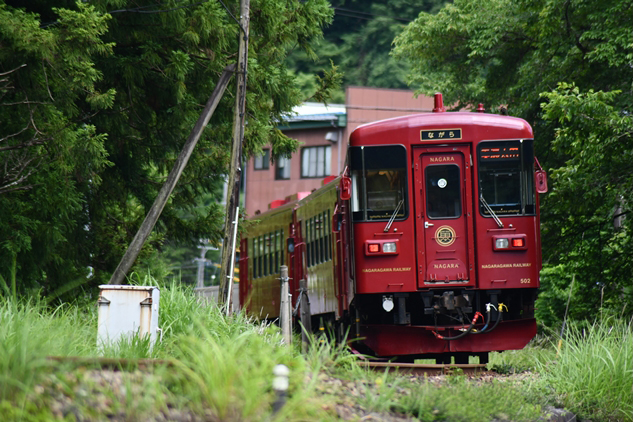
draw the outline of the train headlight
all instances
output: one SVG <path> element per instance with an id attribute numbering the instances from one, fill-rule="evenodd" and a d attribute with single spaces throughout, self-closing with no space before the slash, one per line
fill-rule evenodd
<path id="1" fill-rule="evenodd" d="M 396 251 L 396 243 L 394 242 L 388 242 L 384 243 L 382 248 L 384 253 L 395 253 Z"/>
<path id="2" fill-rule="evenodd" d="M 390 312 L 392 311 L 394 307 L 393 298 L 392 296 L 383 296 L 383 300 L 382 304 L 383 308 L 386 312 Z"/>
<path id="3" fill-rule="evenodd" d="M 493 236 L 493 249 L 496 251 L 518 251 L 527 250 L 527 243 L 525 234 L 510 234 L 512 235 L 500 236 Z"/>
<path id="4" fill-rule="evenodd" d="M 507 249 L 509 246 L 509 239 L 505 238 L 497 238 L 495 244 L 496 249 Z"/>

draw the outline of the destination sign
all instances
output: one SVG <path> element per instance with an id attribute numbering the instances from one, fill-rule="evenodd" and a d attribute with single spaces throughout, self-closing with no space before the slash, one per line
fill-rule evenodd
<path id="1" fill-rule="evenodd" d="M 481 148 L 479 152 L 481 161 L 507 161 L 516 160 L 520 159 L 520 150 L 519 146 L 503 146 L 499 147 Z"/>
<path id="2" fill-rule="evenodd" d="M 462 140 L 462 133 L 461 129 L 441 129 L 437 130 L 421 130 L 421 141 L 426 141 L 449 140 Z"/>

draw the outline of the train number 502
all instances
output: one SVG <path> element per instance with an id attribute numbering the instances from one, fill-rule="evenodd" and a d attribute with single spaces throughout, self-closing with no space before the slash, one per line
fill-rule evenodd
<path id="1" fill-rule="evenodd" d="M 529 278 L 521 278 L 520 281 L 521 284 L 529 284 L 531 283 L 531 279 Z"/>

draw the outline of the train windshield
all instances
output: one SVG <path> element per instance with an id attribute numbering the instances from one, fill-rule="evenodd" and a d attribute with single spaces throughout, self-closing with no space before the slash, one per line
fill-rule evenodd
<path id="1" fill-rule="evenodd" d="M 478 147 L 479 181 L 479 190 L 485 201 L 479 201 L 480 213 L 485 216 L 492 216 L 489 210 L 498 215 L 535 215 L 535 196 L 533 162 L 534 162 L 533 145 L 532 140 L 516 140 L 514 141 L 494 141 L 482 142 Z M 485 208 L 485 202 L 489 205 L 491 209 Z"/>
<path id="2" fill-rule="evenodd" d="M 388 146 L 377 146 L 349 147 L 349 163 L 352 180 L 352 202 L 353 221 L 386 221 L 392 218 L 403 219 L 408 215 L 408 205 L 406 197 L 407 186 L 406 181 L 406 148 L 401 145 L 392 145 Z"/>

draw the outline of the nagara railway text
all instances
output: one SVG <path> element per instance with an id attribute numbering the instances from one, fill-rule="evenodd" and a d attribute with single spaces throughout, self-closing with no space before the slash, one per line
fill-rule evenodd
<path id="1" fill-rule="evenodd" d="M 489 352 L 523 348 L 536 334 L 534 305 L 539 285 L 541 255 L 538 193 L 547 191 L 546 177 L 535 158 L 532 127 L 521 118 L 484 113 L 481 104 L 477 112 L 445 112 L 441 94 L 436 94 L 433 113 L 403 116 L 360 126 L 351 133 L 344 174 L 324 180 L 323 186 L 304 197 L 291 197 L 274 203 L 276 207 L 254 217 L 259 222 L 251 226 L 241 240 L 239 293 L 242 308 L 256 317 L 274 319 L 279 316 L 281 265 L 287 265 L 294 309 L 302 293 L 309 297 L 311 326 L 328 325 L 341 338 L 345 332 L 352 346 L 360 352 L 405 362 L 420 358 L 434 358 L 440 363 L 448 363 L 453 355 L 456 363 L 468 363 L 468 356 L 478 356 L 481 364 L 487 362 Z"/>

